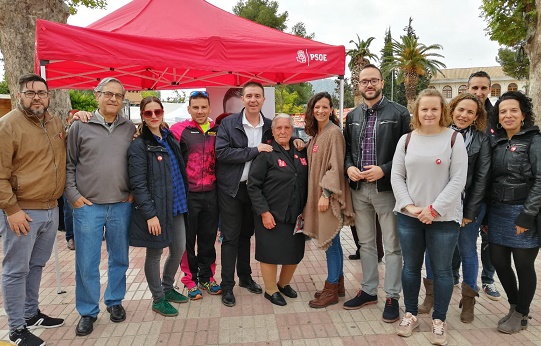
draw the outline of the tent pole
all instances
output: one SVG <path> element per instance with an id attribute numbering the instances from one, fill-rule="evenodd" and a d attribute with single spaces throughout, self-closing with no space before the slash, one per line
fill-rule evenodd
<path id="1" fill-rule="evenodd" d="M 62 294 L 67 292 L 63 290 L 62 290 L 61 286 L 60 273 L 59 263 L 58 246 L 57 237 L 55 236 L 54 244 L 55 262 L 56 281 L 57 289 L 57 294 Z M 45 80 L 47 80 L 46 75 L 46 70 L 44 62 L 40 62 L 40 71 L 41 77 Z"/>
<path id="2" fill-rule="evenodd" d="M 339 105 L 340 122 L 340 126 L 343 130 L 343 124 L 344 104 L 344 76 L 339 76 L 340 86 L 340 92 L 339 99 L 340 107 Z"/>

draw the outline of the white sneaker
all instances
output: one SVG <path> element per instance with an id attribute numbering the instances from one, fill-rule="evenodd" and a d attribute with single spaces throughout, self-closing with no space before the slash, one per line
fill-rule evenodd
<path id="1" fill-rule="evenodd" d="M 447 337 L 447 326 L 446 322 L 444 322 L 438 319 L 434 319 L 436 320 L 432 320 L 432 339 L 431 343 L 434 345 L 447 345 L 448 342 Z"/>
<path id="2" fill-rule="evenodd" d="M 397 335 L 405 337 L 410 337 L 408 336 L 412 335 L 414 329 L 419 327 L 419 323 L 417 317 L 408 312 L 403 316 L 403 317 L 399 325 L 397 325 L 396 330 Z"/>

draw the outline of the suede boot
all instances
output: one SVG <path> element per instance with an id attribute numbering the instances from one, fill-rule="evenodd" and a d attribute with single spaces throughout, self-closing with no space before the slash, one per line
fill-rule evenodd
<path id="1" fill-rule="evenodd" d="M 345 297 L 345 292 L 344 277 L 342 274 L 339 278 L 338 287 L 338 297 Z M 314 298 L 318 298 L 322 291 L 319 290 L 318 289 L 314 295 Z"/>
<path id="2" fill-rule="evenodd" d="M 524 329 L 527 329 L 528 323 L 528 316 L 522 314 L 515 310 L 511 315 L 507 321 L 503 323 L 498 326 L 498 330 L 502 333 L 511 334 L 517 333 Z"/>
<path id="3" fill-rule="evenodd" d="M 459 304 L 459 308 L 462 308 L 460 316 L 461 322 L 465 323 L 469 323 L 473 322 L 474 318 L 474 306 L 476 302 L 475 297 L 479 296 L 478 292 L 463 282 L 462 282 L 461 286 L 462 290 L 462 298 Z"/>
<path id="4" fill-rule="evenodd" d="M 323 308 L 338 303 L 338 288 L 339 284 L 333 284 L 325 280 L 325 285 L 323 290 L 316 299 L 310 301 L 309 306 L 313 308 Z"/>
<path id="5" fill-rule="evenodd" d="M 423 283 L 425 287 L 426 295 L 424 300 L 423 303 L 418 306 L 418 313 L 421 314 L 428 314 L 431 310 L 433 308 L 434 300 L 433 281 L 426 278 L 423 278 Z"/>
<path id="6" fill-rule="evenodd" d="M 498 321 L 498 326 L 506 322 L 511 316 L 515 310 L 516 304 L 510 304 L 510 306 L 508 314 L 502 318 Z"/>

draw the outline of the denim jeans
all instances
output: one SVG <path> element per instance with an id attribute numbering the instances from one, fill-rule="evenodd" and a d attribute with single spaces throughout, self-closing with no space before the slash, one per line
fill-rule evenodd
<path id="1" fill-rule="evenodd" d="M 2 291 L 5 311 L 8 317 L 8 323 L 10 331 L 22 328 L 25 324 L 25 319 L 35 316 L 38 309 L 39 291 L 42 275 L 42 270 L 51 255 L 59 221 L 58 207 L 46 210 L 24 210 L 32 220 L 29 224 L 31 229 L 26 236 L 22 235 L 18 237 L 10 228 L 5 213 L 1 212 L 0 223 L 0 232 L 3 244 L 2 279 Z"/>
<path id="2" fill-rule="evenodd" d="M 482 284 L 494 284 L 494 275 L 496 272 L 496 270 L 492 263 L 490 253 L 489 247 L 488 234 L 481 231 L 481 259 L 482 265 L 481 280 Z"/>
<path id="3" fill-rule="evenodd" d="M 477 249 L 477 239 L 480 226 L 486 211 L 486 205 L 483 203 L 479 214 L 476 220 L 473 221 L 460 229 L 458 241 L 459 259 L 458 268 L 462 263 L 463 277 L 463 282 L 475 290 L 477 290 L 477 279 L 479 267 Z M 430 265 L 428 250 L 425 257 L 425 265 L 427 273 L 427 278 L 432 280 L 433 276 L 432 269 Z M 455 276 L 455 258 L 456 252 L 453 257 L 453 276 Z"/>
<path id="4" fill-rule="evenodd" d="M 330 247 L 326 251 L 327 266 L 328 272 L 327 281 L 333 284 L 338 283 L 340 276 L 343 276 L 343 250 L 341 246 L 340 239 L 340 233 L 338 233 L 333 239 Z"/>
<path id="5" fill-rule="evenodd" d="M 99 271 L 103 232 L 105 226 L 105 237 L 108 256 L 108 281 L 104 296 L 104 301 L 106 306 L 121 304 L 126 291 L 126 272 L 129 264 L 128 251 L 128 230 L 131 213 L 131 203 L 127 202 L 118 203 L 85 205 L 79 208 L 74 208 L 73 212 L 76 252 L 76 293 L 76 308 L 81 316 L 90 316 L 95 317 L 99 312 L 100 284 L 100 275 Z"/>
<path id="6" fill-rule="evenodd" d="M 406 311 L 416 316 L 418 312 L 418 298 L 421 282 L 421 271 L 424 257 L 425 249 L 431 254 L 430 261 L 434 275 L 433 283 L 434 289 L 434 306 L 433 319 L 445 320 L 453 289 L 452 258 L 458 239 L 459 231 L 459 224 L 453 221 L 437 222 L 430 224 L 423 224 L 417 219 L 398 213 L 398 230 L 404 262 L 402 273 L 402 281 Z"/>
<path id="7" fill-rule="evenodd" d="M 66 241 L 70 241 L 69 240 L 74 238 L 73 227 L 73 208 L 71 204 L 67 199 L 65 195 L 62 196 L 63 200 L 63 209 L 64 225 L 66 233 L 65 235 L 66 237 Z"/>

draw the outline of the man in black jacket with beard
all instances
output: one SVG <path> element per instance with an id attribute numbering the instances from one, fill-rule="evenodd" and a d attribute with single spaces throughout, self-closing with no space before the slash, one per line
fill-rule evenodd
<path id="1" fill-rule="evenodd" d="M 384 289 L 386 293 L 386 303 L 383 314 L 383 321 L 390 323 L 399 319 L 399 300 L 401 288 L 402 255 L 398 237 L 396 216 L 393 212 L 395 201 L 390 182 L 390 175 L 395 148 L 402 135 L 410 131 L 410 114 L 406 108 L 386 99 L 382 94 L 384 83 L 381 72 L 375 65 L 369 64 L 363 68 L 359 75 L 359 89 L 365 101 L 348 114 L 344 131 L 346 146 L 345 168 L 349 178 L 356 217 L 356 227 L 359 238 L 361 263 L 363 275 L 361 289 L 356 297 L 344 303 L 344 309 L 357 309 L 377 302 L 377 289 L 379 281 L 378 260 L 376 245 L 376 213 L 378 216 L 382 231 L 385 254 L 386 272 L 384 282 Z"/>

